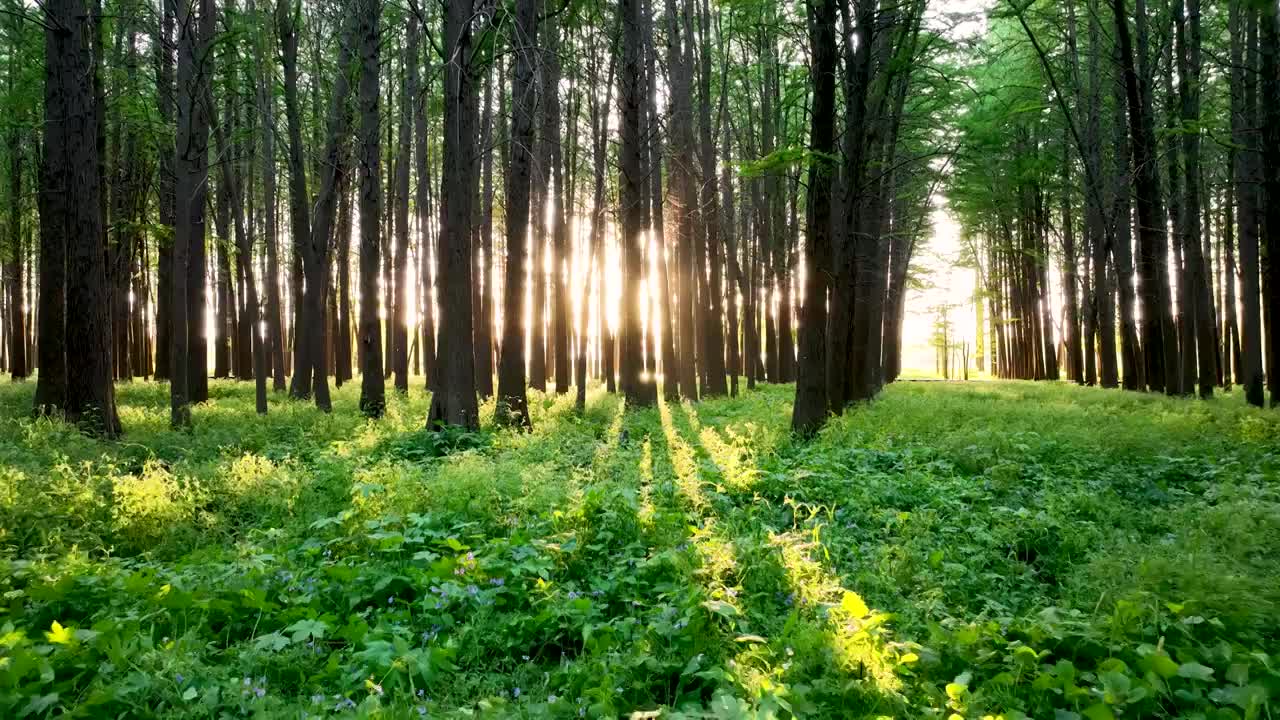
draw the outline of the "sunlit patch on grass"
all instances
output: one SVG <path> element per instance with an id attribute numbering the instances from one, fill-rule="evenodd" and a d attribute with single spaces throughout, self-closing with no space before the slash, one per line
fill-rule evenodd
<path id="1" fill-rule="evenodd" d="M 659 404 L 658 411 L 660 415 L 662 430 L 666 442 L 671 463 L 675 471 L 677 491 L 693 512 L 701 512 L 706 508 L 709 502 L 703 490 L 699 464 L 694 450 L 677 431 L 673 417 L 671 406 L 664 402 Z"/>

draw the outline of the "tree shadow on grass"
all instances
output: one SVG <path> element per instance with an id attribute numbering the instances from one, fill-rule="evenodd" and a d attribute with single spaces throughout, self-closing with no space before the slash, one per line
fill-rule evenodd
<path id="1" fill-rule="evenodd" d="M 670 406 L 667 421 L 668 438 L 684 466 L 697 468 L 697 480 L 686 479 L 685 486 L 697 486 L 703 531 L 695 540 L 708 560 L 702 579 L 713 602 L 723 609 L 722 630 L 734 635 L 732 645 L 740 649 L 730 660 L 731 675 L 744 700 L 759 710 L 787 710 L 795 715 L 852 717 L 900 712 L 905 708 L 896 671 L 899 652 L 890 644 L 885 623 L 889 616 L 868 607 L 858 593 L 844 587 L 837 576 L 814 556 L 824 552 L 819 538 L 794 531 L 776 531 L 772 525 L 786 514 L 752 491 L 762 468 L 716 426 L 702 424 L 694 407 Z"/>

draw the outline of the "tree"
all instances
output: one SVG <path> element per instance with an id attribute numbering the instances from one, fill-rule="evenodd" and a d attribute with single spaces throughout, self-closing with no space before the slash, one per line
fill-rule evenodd
<path id="1" fill-rule="evenodd" d="M 1188 306 L 1187 321 L 1181 327 L 1182 359 L 1182 390 L 1187 394 L 1198 379 L 1201 398 L 1211 398 L 1216 377 L 1216 359 L 1213 312 L 1213 295 L 1201 248 L 1200 130 L 1201 60 L 1201 17 L 1199 0 L 1185 0 L 1185 14 L 1182 7 L 1184 0 L 1174 0 L 1182 129 L 1181 140 L 1185 178 L 1182 226 L 1186 289 L 1183 298 Z"/>
<path id="2" fill-rule="evenodd" d="M 204 87 L 213 73 L 211 50 L 214 24 L 213 0 L 200 0 L 197 12 L 191 5 L 177 3 L 178 58 L 177 67 L 177 125 L 175 154 L 175 237 L 171 260 L 172 281 L 170 374 L 171 424 L 177 428 L 191 425 L 190 404 L 199 398 L 198 383 L 193 383 L 193 372 L 203 373 L 204 361 L 196 362 L 191 357 L 202 352 L 204 344 L 192 341 L 199 333 L 200 304 L 191 303 L 193 276 L 201 283 L 199 294 L 203 295 L 203 254 L 191 251 L 197 245 L 202 245 L 206 229 L 205 210 L 207 190 L 209 118 Z M 198 274 L 190 269 L 198 260 L 201 264 Z"/>
<path id="3" fill-rule="evenodd" d="M 1268 369 L 1267 376 L 1271 408 L 1280 408 L 1280 320 L 1280 260 L 1280 222 L 1280 18 L 1275 4 L 1269 3 L 1259 10 L 1260 88 L 1260 105 L 1262 109 L 1263 189 L 1266 198 L 1264 220 L 1267 255 L 1264 299 L 1269 328 L 1267 349 Z"/>
<path id="4" fill-rule="evenodd" d="M 621 139 L 619 167 L 620 238 L 622 258 L 622 302 L 620 308 L 620 332 L 619 343 L 620 363 L 619 382 L 628 404 L 640 406 L 651 405 L 656 401 L 656 387 L 642 377 L 642 328 L 639 314 L 643 216 L 645 211 L 643 187 L 647 182 L 644 167 L 648 149 L 641 123 L 641 107 L 643 103 L 643 45 L 640 4 L 637 0 L 619 0 L 622 29 L 622 47 L 620 80 L 619 113 L 621 120 Z"/>
<path id="5" fill-rule="evenodd" d="M 446 9 L 444 41 L 445 85 L 445 109 L 442 177 L 450 179 L 442 184 L 441 200 L 442 210 L 438 252 L 441 316 L 439 368 L 439 388 L 433 393 L 427 427 L 457 426 L 472 430 L 479 426 L 473 342 L 471 221 L 476 192 L 476 133 L 477 97 L 475 81 L 477 60 L 473 46 L 471 5 L 470 1 L 450 3 Z"/>
<path id="6" fill-rule="evenodd" d="M 835 150 L 835 86 L 838 57 L 835 30 L 837 9 L 835 0 L 818 0 L 807 5 L 810 50 L 812 98 L 808 180 L 809 191 L 806 212 L 806 237 L 805 300 L 802 307 L 796 389 L 792 420 L 792 429 L 799 434 L 811 434 L 826 421 L 829 411 L 826 370 L 827 292 L 831 269 L 831 202 L 832 156 Z"/>
<path id="7" fill-rule="evenodd" d="M 2 339 L 7 345 L 9 370 L 12 380 L 24 379 L 29 373 L 26 356 L 26 319 L 24 311 L 23 272 L 24 256 L 23 249 L 23 183 L 24 155 L 22 151 L 23 133 L 19 130 L 18 118 L 14 117 L 14 125 L 7 134 L 7 149 L 9 156 L 9 183 L 8 244 L 2 267 L 7 295 L 7 315 L 4 319 L 9 337 Z M 10 96 L 14 95 L 18 70 L 17 53 L 11 53 L 9 62 L 7 86 Z M 21 16 L 15 18 L 15 34 L 21 31 Z"/>
<path id="8" fill-rule="evenodd" d="M 395 336 L 391 364 L 395 377 L 395 389 L 402 393 L 408 393 L 408 332 L 407 321 L 410 298 L 408 282 L 409 210 L 409 185 L 412 142 L 413 100 L 409 66 L 416 68 L 418 61 L 417 27 L 411 19 L 409 28 L 410 41 L 406 42 L 403 63 L 405 68 L 398 124 L 394 182 L 394 239 L 395 243 L 392 267 L 394 278 L 394 292 L 391 298 L 391 314 L 389 332 Z"/>
<path id="9" fill-rule="evenodd" d="M 1137 40 L 1136 51 L 1131 35 L 1124 0 L 1112 0 L 1118 46 L 1123 71 L 1128 111 L 1140 249 L 1138 267 L 1143 313 L 1143 343 L 1148 383 L 1153 390 L 1162 390 L 1171 395 L 1179 393 L 1177 339 L 1174 335 L 1168 278 L 1168 255 L 1160 181 L 1155 159 L 1155 137 L 1149 74 L 1146 67 L 1149 47 L 1145 0 L 1136 0 L 1135 9 Z"/>
<path id="10" fill-rule="evenodd" d="M 377 280 L 380 252 L 380 220 L 382 213 L 382 198 L 380 180 L 380 97 L 378 87 L 380 49 L 379 22 L 381 11 L 381 0 L 362 0 L 357 11 L 360 65 L 358 97 L 360 123 L 358 148 L 360 256 L 360 306 L 361 386 L 360 409 L 367 417 L 380 418 L 386 409 L 380 321 L 378 314 L 378 291 Z"/>
<path id="11" fill-rule="evenodd" d="M 503 326 L 498 375 L 498 420 L 503 423 L 530 427 L 525 381 L 524 310 L 526 254 L 526 233 L 529 226 L 529 198 L 533 139 L 535 38 L 537 15 L 537 0 L 517 0 L 512 31 L 513 68 L 511 86 L 510 157 L 504 183 L 506 190 L 506 215 L 505 219 L 506 263 L 503 302 Z"/>
<path id="12" fill-rule="evenodd" d="M 692 101 L 692 52 L 685 46 L 692 43 L 686 19 L 687 9 L 677 7 L 678 0 L 666 0 L 666 12 L 669 24 L 667 69 L 670 98 L 668 144 L 668 201 L 674 221 L 674 278 L 676 365 L 668 374 L 668 381 L 676 381 L 680 396 L 693 401 L 698 399 L 698 379 L 695 344 L 698 335 L 694 257 L 695 230 L 693 221 L 697 206 L 697 191 L 694 173 L 694 153 Z M 629 4 L 626 8 L 633 16 L 623 15 L 624 64 L 627 42 L 638 43 L 635 52 L 640 53 L 638 8 Z M 639 78 L 628 80 L 625 69 L 620 74 L 622 92 L 620 101 L 626 109 L 628 83 L 639 83 Z M 627 32 L 632 29 L 638 37 L 629 38 Z M 634 29 L 629 26 L 631 22 L 637 23 Z"/>
<path id="13" fill-rule="evenodd" d="M 102 181 L 99 164 L 101 148 L 97 131 L 98 101 L 91 50 L 95 22 L 83 0 L 55 0 L 45 4 L 45 138 L 40 181 L 41 236 L 39 373 L 35 402 L 37 413 L 61 413 L 68 421 L 93 434 L 115 438 L 121 431 L 114 395 L 109 293 L 105 259 L 105 230 L 101 213 Z"/>

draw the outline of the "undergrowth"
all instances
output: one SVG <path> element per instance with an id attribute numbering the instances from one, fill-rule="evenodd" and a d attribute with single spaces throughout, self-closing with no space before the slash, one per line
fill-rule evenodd
<path id="1" fill-rule="evenodd" d="M 118 389 L 125 440 L 105 444 L 52 421 L 28 419 L 32 384 L 0 386 L 0 717 L 609 717 L 659 710 L 663 717 L 1264 718 L 1275 717 L 1280 692 L 1280 418 L 1243 407 L 1237 396 L 1202 403 L 1060 385 L 902 383 L 832 422 L 814 441 L 801 445 L 788 435 L 791 387 L 764 387 L 735 398 L 625 412 L 619 399 L 594 388 L 582 417 L 567 396 L 531 394 L 532 434 L 495 429 L 492 402 L 482 409 L 482 433 L 426 433 L 427 395 L 392 396 L 383 421 L 362 420 L 352 384 L 335 391 L 332 415 L 274 397 L 268 417 L 254 415 L 251 385 L 215 381 L 190 434 L 168 430 L 166 386 L 137 382 Z"/>

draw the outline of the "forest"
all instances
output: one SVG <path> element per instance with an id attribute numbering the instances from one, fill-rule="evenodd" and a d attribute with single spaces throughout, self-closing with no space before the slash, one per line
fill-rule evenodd
<path id="1" fill-rule="evenodd" d="M 1280 716 L 1280 103 L 1280 2 L 1267 0 L 0 0 L 0 372 L 0 665 L 0 718 L 841 718 L 1266 720 Z"/>

